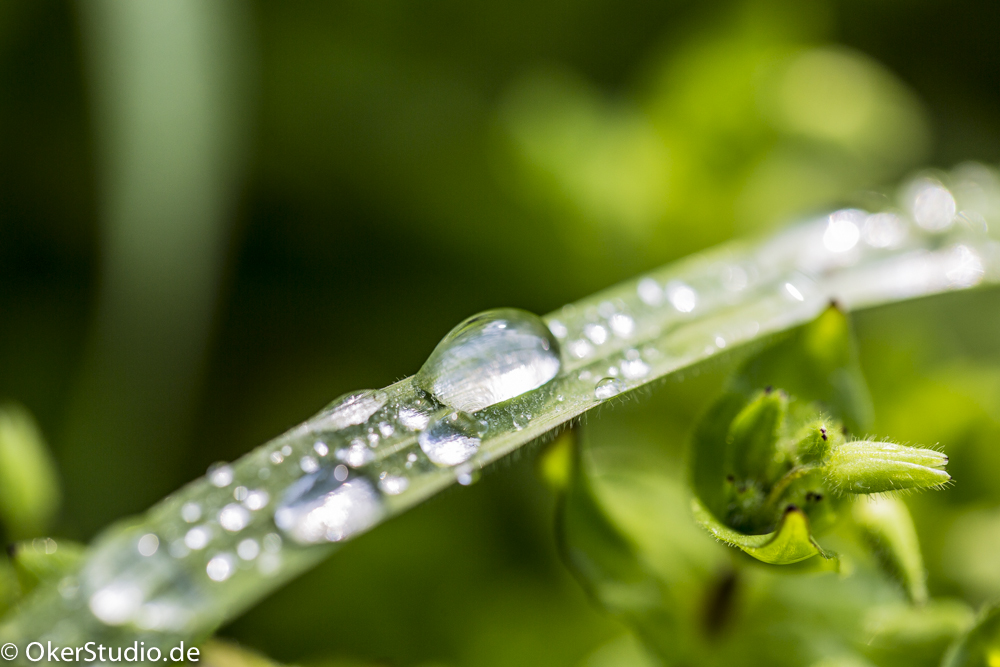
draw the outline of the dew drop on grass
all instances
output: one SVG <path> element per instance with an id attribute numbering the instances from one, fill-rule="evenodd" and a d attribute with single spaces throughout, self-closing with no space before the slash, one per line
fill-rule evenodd
<path id="1" fill-rule="evenodd" d="M 594 392 L 595 397 L 600 400 L 605 400 L 617 395 L 623 391 L 625 387 L 623 382 L 617 378 L 605 377 L 596 384 Z"/>
<path id="2" fill-rule="evenodd" d="M 275 524 L 287 537 L 300 544 L 312 544 L 324 542 L 338 542 L 365 530 L 379 521 L 384 512 L 379 493 L 365 477 L 347 479 L 347 475 L 336 474 L 341 466 L 334 468 L 327 467 L 301 478 L 289 488 L 274 514 Z"/>
<path id="3" fill-rule="evenodd" d="M 561 365 L 558 344 L 554 335 L 540 318 L 526 311 L 515 309 L 495 309 L 476 315 L 461 323 L 445 336 L 432 353 L 417 375 L 417 383 L 443 403 L 456 410 L 471 413 L 518 396 L 538 388 L 550 381 L 558 374 Z"/>
<path id="4" fill-rule="evenodd" d="M 372 415 L 384 406 L 388 399 L 385 391 L 363 390 L 346 394 L 335 400 L 316 417 L 312 420 L 311 425 L 312 430 L 317 431 L 339 430 L 366 422 Z"/>
<path id="5" fill-rule="evenodd" d="M 444 415 L 430 424 L 418 437 L 420 447 L 431 461 L 440 466 L 454 466 L 465 462 L 477 452 L 486 429 L 485 423 L 469 414 L 462 412 L 453 412 Z"/>

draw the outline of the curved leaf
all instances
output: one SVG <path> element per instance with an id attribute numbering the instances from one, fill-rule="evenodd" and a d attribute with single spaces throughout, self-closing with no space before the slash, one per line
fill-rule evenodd
<path id="1" fill-rule="evenodd" d="M 758 535 L 746 535 L 730 528 L 721 523 L 696 497 L 692 502 L 692 510 L 698 523 L 719 540 L 729 545 L 740 549 L 751 556 L 763 562 L 780 565 L 797 563 L 817 555 L 830 559 L 834 558 L 818 546 L 810 534 L 808 517 L 799 509 L 794 507 L 785 512 L 776 530 L 769 533 Z"/>

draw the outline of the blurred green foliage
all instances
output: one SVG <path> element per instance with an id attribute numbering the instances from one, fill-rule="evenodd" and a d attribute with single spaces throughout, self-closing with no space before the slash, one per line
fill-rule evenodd
<path id="1" fill-rule="evenodd" d="M 50 443 L 66 496 L 54 532 L 83 540 L 119 516 L 139 511 L 220 459 L 233 459 L 348 390 L 386 384 L 417 369 L 442 334 L 473 311 L 504 305 L 544 312 L 635 273 L 737 235 L 751 235 L 895 181 L 914 166 L 1000 159 L 1000 49 L 996 11 L 989 2 L 606 2 L 557 3 L 257 2 L 176 2 L 175 13 L 119 15 L 55 0 L 0 3 L 0 398 L 27 405 Z M 337 556 L 223 631 L 282 663 L 426 665 L 648 665 L 650 659 L 617 622 L 594 610 L 558 562 L 551 532 L 554 497 L 522 456 L 473 487 L 450 493 L 346 546 Z M 993 291 L 889 307 L 857 317 L 860 359 L 871 388 L 875 432 L 901 442 L 941 443 L 957 483 L 940 493 L 907 496 L 928 570 L 928 592 L 977 605 L 1000 595 L 1000 491 L 994 481 L 1000 432 L 1000 301 Z M 697 415 L 718 395 L 726 368 L 714 365 L 587 421 L 595 458 L 647 469 L 648 484 L 621 491 L 640 525 L 649 492 L 670 522 L 644 537 L 666 564 L 691 558 L 710 577 L 726 570 L 725 554 L 678 507 L 682 448 Z M 674 550 L 671 530 L 691 536 L 690 546 Z M 859 664 L 831 653 L 824 665 Z M 17 580 L 4 566 L 0 589 Z M 4 514 L 7 535 L 21 530 Z"/>

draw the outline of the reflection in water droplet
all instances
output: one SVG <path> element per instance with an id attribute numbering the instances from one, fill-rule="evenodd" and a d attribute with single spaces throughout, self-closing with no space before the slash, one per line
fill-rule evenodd
<path id="1" fill-rule="evenodd" d="M 292 540 L 301 544 L 341 541 L 366 529 L 378 521 L 383 513 L 379 494 L 367 479 L 359 477 L 346 481 L 338 480 L 332 469 L 327 468 L 302 478 L 290 487 L 274 515 L 275 524 Z"/>
<path id="2" fill-rule="evenodd" d="M 530 415 L 526 413 L 520 413 L 513 415 L 512 422 L 516 430 L 520 431 L 527 427 L 530 421 Z"/>
<path id="3" fill-rule="evenodd" d="M 412 431 L 417 431 L 425 429 L 431 417 L 426 413 L 417 409 L 409 407 L 401 407 L 398 412 L 397 419 L 404 427 Z"/>
<path id="4" fill-rule="evenodd" d="M 798 301 L 804 301 L 804 297 L 799 289 L 790 282 L 786 282 L 784 285 L 784 289 L 786 293 Z"/>
<path id="5" fill-rule="evenodd" d="M 207 474 L 209 480 L 212 485 L 222 489 L 232 483 L 234 476 L 233 468 L 229 465 L 224 463 L 216 463 L 209 467 Z"/>
<path id="6" fill-rule="evenodd" d="M 650 366 L 646 363 L 638 356 L 638 352 L 634 350 L 628 351 L 635 354 L 628 357 L 620 363 L 621 371 L 624 378 L 630 380 L 638 379 L 646 376 L 651 371 Z"/>
<path id="7" fill-rule="evenodd" d="M 321 441 L 314 442 L 313 448 L 317 455 L 321 457 L 325 457 L 329 452 L 329 447 L 325 442 Z"/>
<path id="8" fill-rule="evenodd" d="M 668 299 L 675 309 L 683 313 L 688 313 L 693 311 L 697 304 L 697 294 L 693 288 L 682 282 L 678 281 L 671 281 L 666 287 L 666 294 Z"/>
<path id="9" fill-rule="evenodd" d="M 608 399 L 621 393 L 624 389 L 624 383 L 619 379 L 607 377 L 599 381 L 595 387 L 594 394 L 597 399 L 602 400 Z"/>
<path id="10" fill-rule="evenodd" d="M 513 309 L 499 309 L 485 312 L 467 319 L 456 327 L 439 343 L 417 375 L 417 383 L 446 405 L 464 412 L 474 412 L 541 387 L 555 377 L 560 368 L 558 343 L 552 333 L 540 318 L 525 311 Z"/>
<path id="11" fill-rule="evenodd" d="M 319 431 L 340 430 L 347 427 L 364 423 L 387 402 L 388 398 L 384 391 L 363 390 L 343 395 L 333 402 L 310 422 L 310 426 L 313 431 Z"/>
<path id="12" fill-rule="evenodd" d="M 277 465 L 281 464 L 284 460 L 284 455 L 279 451 L 275 451 L 270 454 L 269 459 L 272 464 Z"/>
<path id="13" fill-rule="evenodd" d="M 579 359 L 582 359 L 588 356 L 593 350 L 592 346 L 585 339 L 577 339 L 568 344 L 568 348 L 571 355 Z"/>
<path id="14" fill-rule="evenodd" d="M 419 446 L 433 463 L 443 466 L 452 466 L 465 462 L 475 454 L 479 447 L 486 428 L 485 424 L 471 415 L 461 412 L 453 412 L 443 416 L 432 423 L 418 437 Z"/>

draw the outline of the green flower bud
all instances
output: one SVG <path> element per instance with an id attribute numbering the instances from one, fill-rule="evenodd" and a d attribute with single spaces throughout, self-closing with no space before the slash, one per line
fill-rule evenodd
<path id="1" fill-rule="evenodd" d="M 781 391 L 764 390 L 741 411 L 732 422 L 729 431 L 729 452 L 731 457 L 730 472 L 739 479 L 765 479 L 776 458 L 778 436 L 788 408 L 788 397 Z"/>
<path id="2" fill-rule="evenodd" d="M 842 441 L 839 424 L 835 424 L 827 420 L 818 420 L 808 426 L 798 434 L 796 443 L 793 448 L 795 456 L 798 462 L 803 465 L 817 464 L 825 460 L 834 446 Z"/>
<path id="3" fill-rule="evenodd" d="M 950 475 L 943 469 L 948 461 L 947 455 L 934 450 L 910 447 L 887 442 L 861 440 L 842 444 L 834 448 L 823 467 L 829 486 L 839 492 L 862 494 L 887 492 L 915 488 L 927 488 L 938 487 L 950 481 Z"/>

